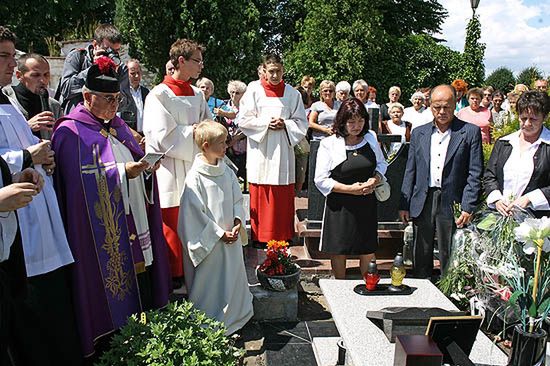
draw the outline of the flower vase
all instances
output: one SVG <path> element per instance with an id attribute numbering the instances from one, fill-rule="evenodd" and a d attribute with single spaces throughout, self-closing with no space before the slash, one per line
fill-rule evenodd
<path id="1" fill-rule="evenodd" d="M 522 329 L 521 325 L 517 324 L 514 328 L 512 340 L 512 349 L 508 365 L 511 366 L 545 366 L 546 349 L 547 335 L 546 331 L 540 328 L 533 333 L 528 332 Z"/>
<path id="2" fill-rule="evenodd" d="M 296 271 L 290 274 L 284 275 L 267 275 L 257 267 L 256 270 L 257 279 L 262 287 L 268 290 L 281 292 L 286 291 L 295 287 L 299 281 L 301 272 L 301 268 L 297 265 L 295 263 Z"/>

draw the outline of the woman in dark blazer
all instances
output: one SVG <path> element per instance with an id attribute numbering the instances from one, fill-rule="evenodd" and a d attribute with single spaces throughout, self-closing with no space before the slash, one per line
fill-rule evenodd
<path id="1" fill-rule="evenodd" d="M 548 216 L 550 212 L 550 131 L 543 124 L 550 111 L 550 98 L 546 94 L 536 91 L 527 91 L 522 94 L 517 103 L 517 107 L 520 123 L 520 130 L 497 140 L 492 152 L 485 172 L 484 183 L 488 206 L 507 216 L 511 215 L 512 207 L 517 206 L 532 211 L 536 217 Z"/>

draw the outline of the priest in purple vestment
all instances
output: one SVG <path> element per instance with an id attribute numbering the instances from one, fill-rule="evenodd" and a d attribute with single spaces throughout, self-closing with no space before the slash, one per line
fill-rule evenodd
<path id="1" fill-rule="evenodd" d="M 170 290 L 170 279 L 166 245 L 162 230 L 161 214 L 154 170 L 148 163 L 139 161 L 144 155 L 124 121 L 115 115 L 121 98 L 119 81 L 116 77 L 114 62 L 102 56 L 89 70 L 83 91 L 84 101 L 69 114 L 57 121 L 52 139 L 52 146 L 57 158 L 55 181 L 61 210 L 68 239 L 75 261 L 72 271 L 75 311 L 84 354 L 88 356 L 94 353 L 94 343 L 100 338 L 125 325 L 128 316 L 148 309 L 164 307 L 167 303 Z"/>

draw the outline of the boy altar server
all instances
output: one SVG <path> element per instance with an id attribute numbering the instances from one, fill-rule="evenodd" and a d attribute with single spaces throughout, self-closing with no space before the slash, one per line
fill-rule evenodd
<path id="1" fill-rule="evenodd" d="M 263 68 L 264 72 L 260 81 L 251 83 L 241 100 L 237 124 L 243 133 L 248 137 L 247 156 L 247 174 L 249 182 L 252 236 L 254 241 L 265 242 L 272 240 L 290 240 L 294 235 L 294 203 L 295 159 L 293 147 L 303 139 L 308 128 L 308 124 L 300 93 L 283 81 L 283 65 L 279 55 L 270 54 L 264 57 Z"/>
<path id="2" fill-rule="evenodd" d="M 236 175 L 223 161 L 227 147 L 226 143 L 227 131 L 221 124 L 208 120 L 200 123 L 195 130 L 195 141 L 202 151 L 196 158 L 187 176 L 180 206 L 182 213 L 179 217 L 178 231 L 184 248 L 184 262 L 185 282 L 189 292 L 189 300 L 199 309 L 203 311 L 209 316 L 223 322 L 227 329 L 227 334 L 231 334 L 242 328 L 253 315 L 252 296 L 249 291 L 242 250 L 247 241 L 244 223 L 243 197 Z"/>

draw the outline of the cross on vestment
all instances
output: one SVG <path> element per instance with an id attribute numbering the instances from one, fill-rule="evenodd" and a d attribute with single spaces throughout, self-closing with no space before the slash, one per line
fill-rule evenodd
<path id="1" fill-rule="evenodd" d="M 105 285 L 112 295 L 122 300 L 130 293 L 133 282 L 130 273 L 124 270 L 124 263 L 129 259 L 126 253 L 120 250 L 120 245 L 121 229 L 119 223 L 119 217 L 125 213 L 117 210 L 118 204 L 121 199 L 121 192 L 118 183 L 112 194 L 109 191 L 106 176 L 106 172 L 116 168 L 116 161 L 103 163 L 99 151 L 99 146 L 95 143 L 92 147 L 93 151 L 93 163 L 81 166 L 81 174 L 94 175 L 96 180 L 99 200 L 94 203 L 94 210 L 96 217 L 101 225 L 105 227 L 105 237 L 104 242 L 101 247 L 105 251 L 109 258 L 106 265 Z M 111 195 L 114 200 L 114 202 L 111 201 Z"/>

